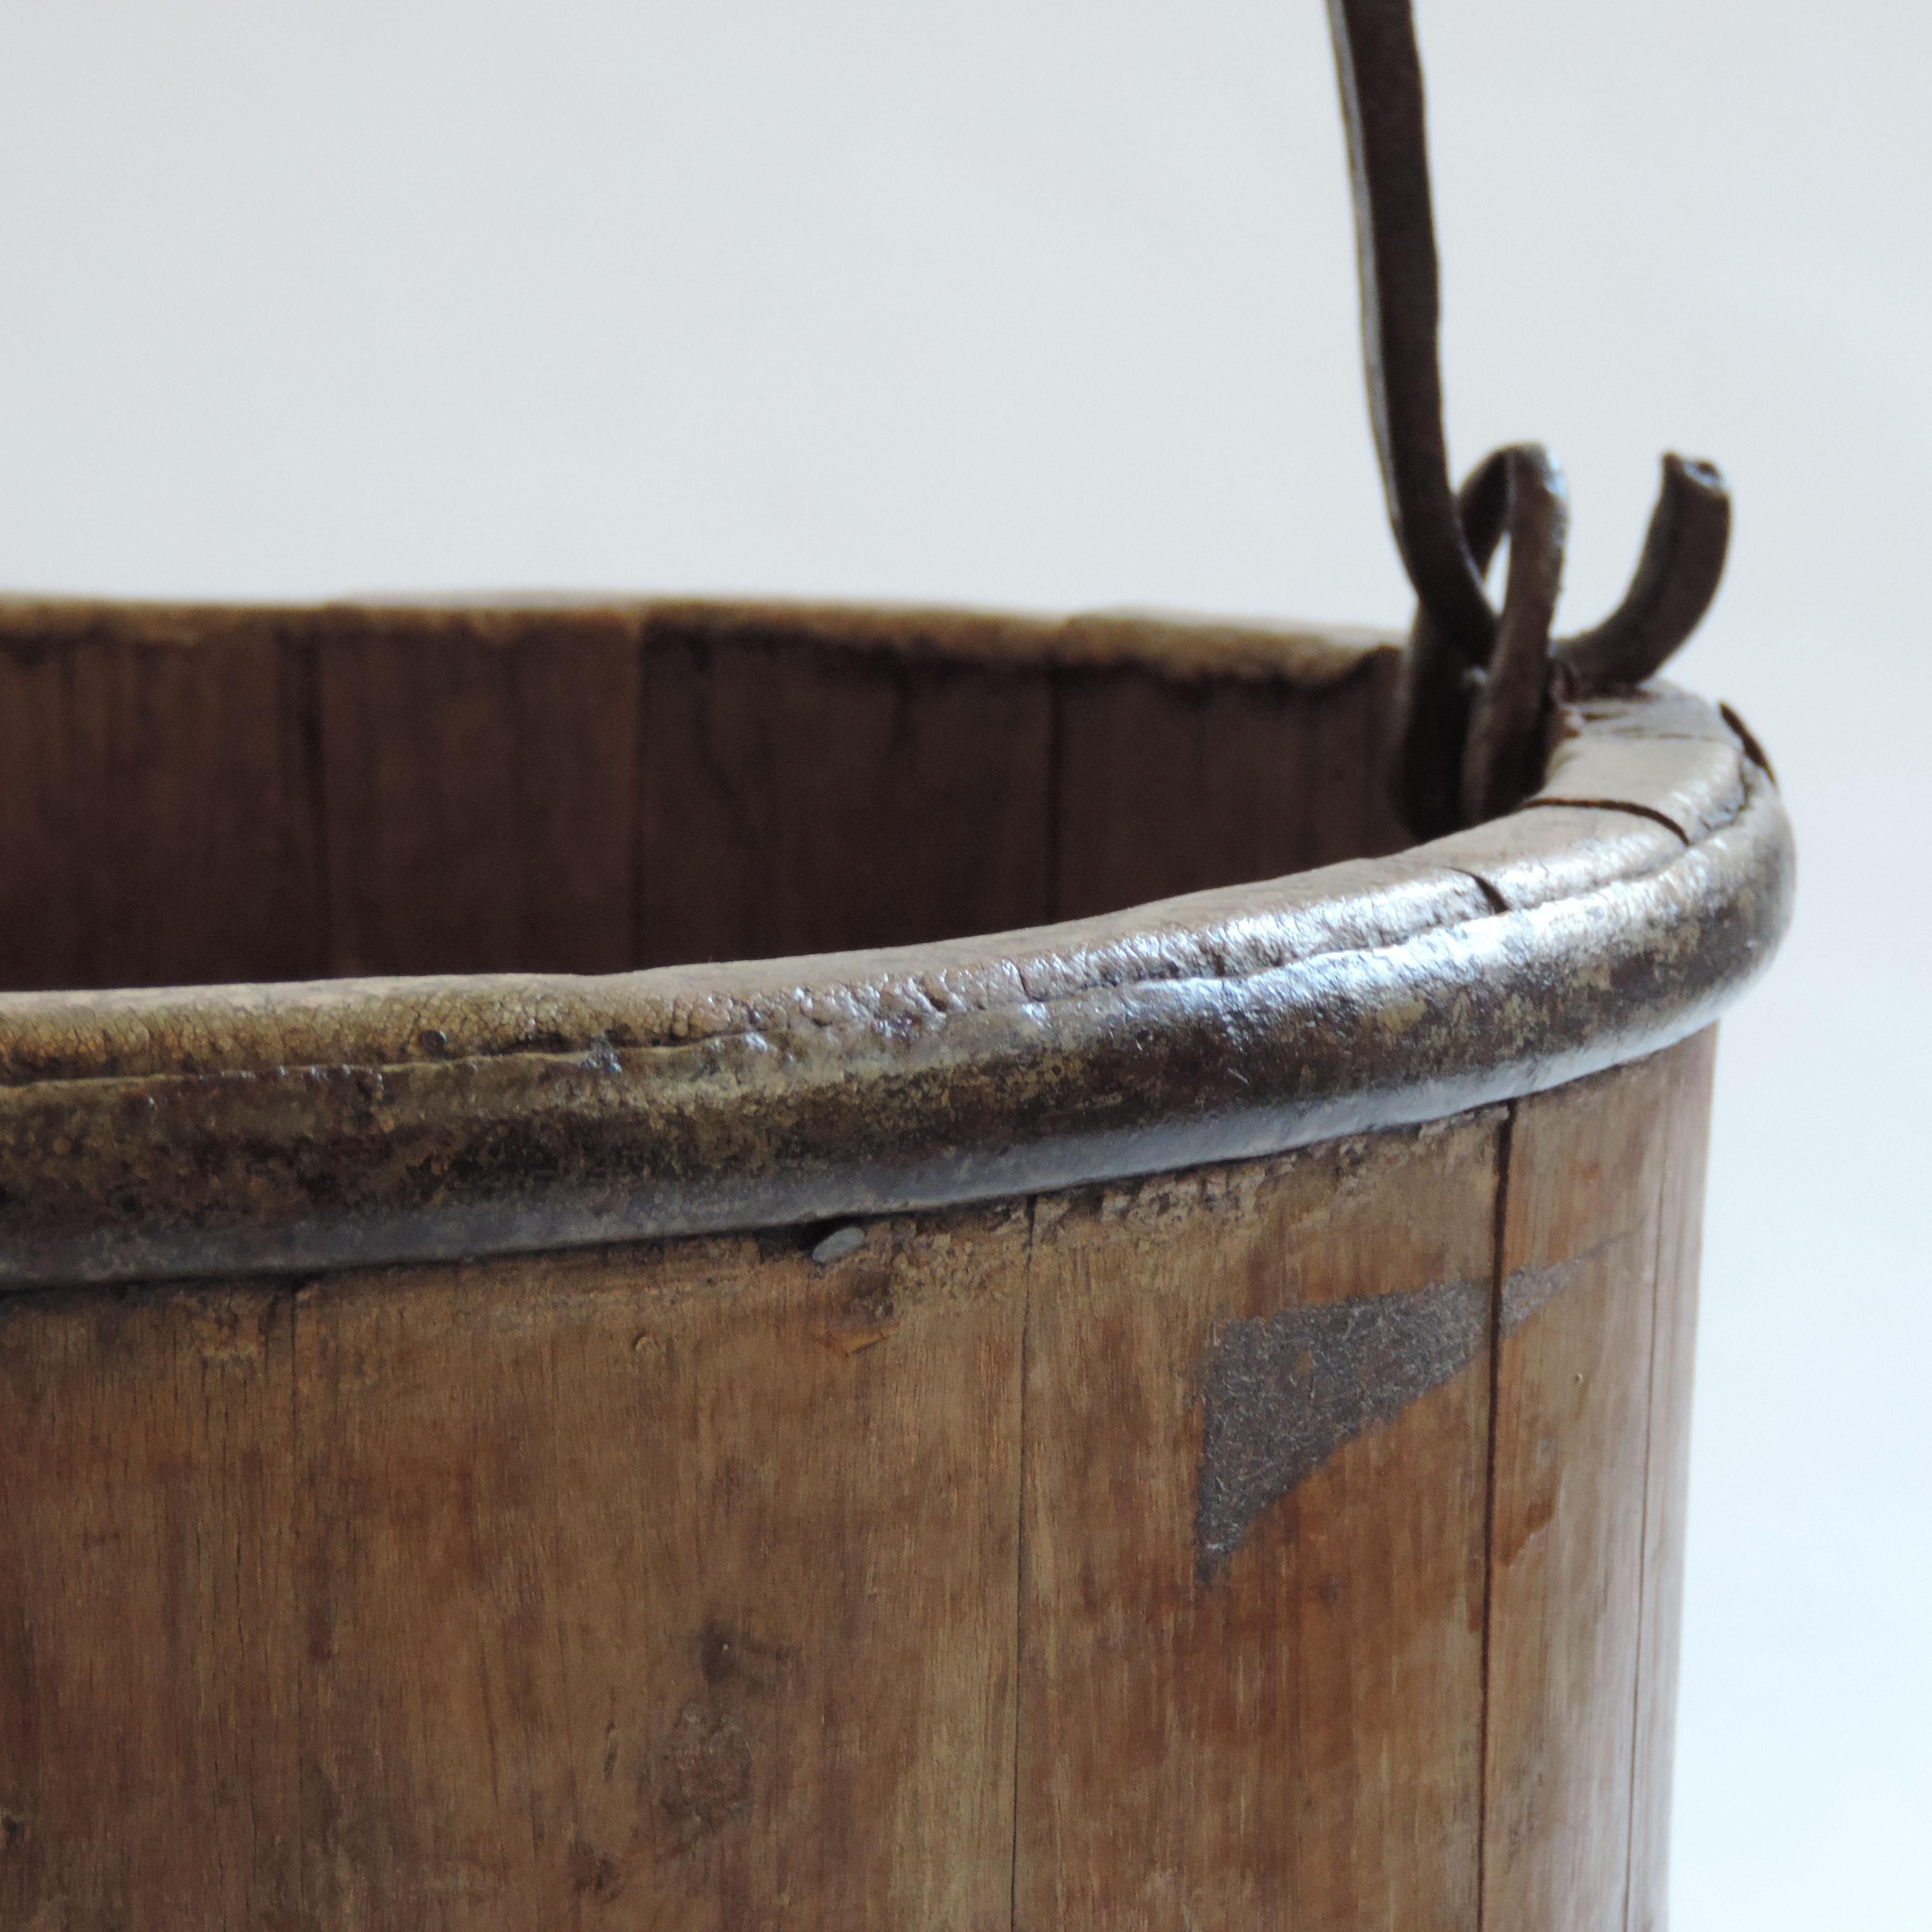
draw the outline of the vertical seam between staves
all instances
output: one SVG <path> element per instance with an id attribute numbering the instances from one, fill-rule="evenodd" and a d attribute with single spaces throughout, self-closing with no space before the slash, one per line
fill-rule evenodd
<path id="1" fill-rule="evenodd" d="M 1627 1805 L 1624 1924 L 1628 1932 L 1632 1914 L 1645 1663 L 1644 1640 L 1648 1567 L 1648 1516 L 1657 1396 L 1658 1331 L 1661 1319 L 1660 1288 L 1667 1220 L 1665 1210 L 1677 1128 L 1676 1087 L 1682 1076 L 1673 1066 L 1672 1091 L 1663 1138 L 1663 1159 L 1656 1191 L 1657 1228 L 1650 1285 L 1652 1323 L 1645 1406 L 1645 1445 L 1639 1508 L 1634 1651 L 1630 1746 L 1630 1768 Z"/>
<path id="2" fill-rule="evenodd" d="M 627 968 L 634 971 L 645 964 L 647 848 L 645 824 L 647 776 L 645 768 L 649 741 L 649 701 L 648 638 L 651 615 L 647 610 L 638 622 L 632 646 L 635 679 L 628 840 L 628 886 L 629 902 L 626 924 Z"/>
<path id="3" fill-rule="evenodd" d="M 342 970 L 336 953 L 336 890 L 329 824 L 327 747 L 322 700 L 324 642 L 319 620 L 303 625 L 293 637 L 279 636 L 277 641 L 278 669 L 292 682 L 301 754 L 305 763 L 303 806 L 310 819 L 314 889 L 318 895 L 316 916 L 321 976 L 333 976 Z"/>
<path id="4" fill-rule="evenodd" d="M 98 963 L 101 950 L 98 940 L 100 888 L 91 868 L 80 875 L 79 888 L 72 900 L 68 971 L 78 964 L 77 983 L 85 986 L 98 985 L 104 976 Z M 80 705 L 76 652 L 71 648 L 62 650 L 56 660 L 62 761 L 68 771 L 84 769 L 79 721 Z"/>
<path id="5" fill-rule="evenodd" d="M 1020 1899 L 1022 1708 L 1024 1694 L 1024 1659 L 1027 1598 L 1027 1514 L 1028 1386 L 1029 1375 L 1033 1272 L 1036 1250 L 1037 1196 L 1029 1196 L 1027 1202 L 1028 1232 L 1024 1268 L 1018 1364 L 1017 1505 L 1016 1508 L 1015 1643 L 1012 1666 L 1012 1774 L 1010 1894 L 1010 1928 L 1018 1932 Z"/>
<path id="6" fill-rule="evenodd" d="M 302 1557 L 302 1506 L 306 1490 L 301 1456 L 302 1361 L 299 1332 L 303 1283 L 298 1280 L 287 1298 L 290 1390 L 289 1592 L 293 1611 L 294 1678 L 296 1708 L 294 1740 L 295 1888 L 298 1922 L 308 1924 L 307 1888 L 308 1840 L 304 1757 L 307 1747 L 309 1651 L 308 1631 L 309 1620 Z"/>
<path id="7" fill-rule="evenodd" d="M 1056 666 L 1048 670 L 1046 680 L 1048 711 L 1046 763 L 1046 837 L 1045 919 L 1050 923 L 1064 916 L 1060 903 L 1064 868 L 1061 848 L 1064 817 L 1062 798 L 1064 722 L 1064 679 L 1063 672 Z"/>
<path id="8" fill-rule="evenodd" d="M 1484 1932 L 1488 1917 L 1489 1786 L 1492 1719 L 1492 1654 L 1495 1595 L 1496 1525 L 1499 1429 L 1499 1402 L 1503 1298 L 1506 1279 L 1506 1238 L 1510 1175 L 1514 1157 L 1517 1106 L 1512 1102 L 1505 1110 L 1497 1137 L 1488 1358 L 1489 1390 L 1484 1496 L 1482 1629 L 1480 1666 L 1480 1703 L 1476 1835 L 1476 1932 Z"/>

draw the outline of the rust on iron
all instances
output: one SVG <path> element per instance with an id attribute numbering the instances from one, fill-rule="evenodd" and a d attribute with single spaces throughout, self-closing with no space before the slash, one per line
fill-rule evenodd
<path id="1" fill-rule="evenodd" d="M 1714 464 L 1668 453 L 1662 459 L 1663 480 L 1633 583 L 1622 604 L 1598 626 L 1557 643 L 1556 656 L 1568 686 L 1579 694 L 1634 686 L 1653 676 L 1691 634 L 1716 595 L 1726 555 L 1731 520 L 1730 500 L 1722 476 Z"/>
<path id="2" fill-rule="evenodd" d="M 1529 796 L 1539 781 L 1551 696 L 1547 664 L 1550 630 L 1560 590 L 1568 521 L 1567 496 L 1562 476 L 1540 446 L 1524 445 L 1500 452 L 1509 554 L 1505 600 L 1488 670 L 1474 696 L 1465 748 L 1461 790 L 1463 814 L 1472 824 L 1499 815 Z"/>
<path id="3" fill-rule="evenodd" d="M 1396 542 L 1411 580 L 1436 625 L 1471 663 L 1485 662 L 1496 625 L 1449 482 L 1438 352 L 1438 276 L 1426 148 L 1423 76 L 1408 0 L 1329 0 L 1349 157 L 1362 298 L 1362 332 L 1373 431 Z"/>
<path id="4" fill-rule="evenodd" d="M 1592 630 L 1553 641 L 1550 632 L 1566 536 L 1560 477 L 1544 454 L 1500 451 L 1477 466 L 1459 496 L 1450 482 L 1438 364 L 1439 277 L 1429 183 L 1423 82 L 1410 0 L 1329 0 L 1350 159 L 1370 407 L 1390 523 L 1419 606 L 1411 639 L 1396 752 L 1396 798 L 1412 832 L 1426 838 L 1510 810 L 1534 788 L 1550 701 L 1636 686 L 1654 674 L 1691 633 L 1715 596 L 1728 544 L 1731 507 L 1722 475 L 1712 463 L 1666 454 L 1659 494 L 1632 584 L 1619 608 Z M 1513 554 L 1500 614 L 1490 607 L 1483 581 L 1496 542 L 1506 534 Z"/>

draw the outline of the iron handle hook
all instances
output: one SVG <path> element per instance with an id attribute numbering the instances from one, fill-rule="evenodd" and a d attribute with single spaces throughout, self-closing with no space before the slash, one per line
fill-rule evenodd
<path id="1" fill-rule="evenodd" d="M 1390 524 L 1419 606 L 1406 655 L 1398 725 L 1396 800 L 1413 832 L 1426 838 L 1513 808 L 1538 782 L 1550 710 L 1555 700 L 1637 683 L 1652 675 L 1691 634 L 1715 595 L 1728 547 L 1731 506 L 1715 465 L 1667 454 L 1659 494 L 1631 586 L 1618 608 L 1593 629 L 1554 642 L 1550 634 L 1568 530 L 1561 476 L 1539 446 L 1514 446 L 1484 459 L 1458 493 L 1450 483 L 1439 366 L 1439 278 L 1428 173 L 1423 81 L 1411 0 L 1328 0 L 1350 160 L 1370 408 Z M 1483 580 L 1497 545 L 1507 537 L 1511 556 L 1501 612 L 1491 606 Z"/>

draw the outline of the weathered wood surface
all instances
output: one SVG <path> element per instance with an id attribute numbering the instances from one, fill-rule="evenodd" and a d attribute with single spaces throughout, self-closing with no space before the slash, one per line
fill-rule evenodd
<path id="1" fill-rule="evenodd" d="M 1476 1925 L 1490 1323 L 1499 1112 L 1437 1128 L 1040 1206 L 1028 1359 L 1017 1924 L 1045 1928 Z"/>
<path id="2" fill-rule="evenodd" d="M 781 625 L 698 623 L 670 615 L 649 626 L 643 656 L 645 700 L 638 812 L 641 898 L 633 957 L 640 965 L 848 950 L 1037 925 L 1054 916 L 1053 683 L 1018 665 L 955 662 L 892 650 L 804 649 Z"/>
<path id="3" fill-rule="evenodd" d="M 0 601 L 0 988 L 94 988 L 510 970 L 596 974 L 687 962 L 810 954 L 1006 931 L 1200 885 L 1230 885 L 1400 843 L 1382 800 L 1375 744 L 1394 656 L 1366 634 L 1102 617 L 1052 621 L 964 614 L 674 603 L 438 609 L 350 605 L 266 610 Z M 1092 816 L 1115 782 L 1130 820 L 1111 835 Z"/>
<path id="4" fill-rule="evenodd" d="M 543 969 L 583 974 L 621 970 L 631 963 L 636 856 L 632 830 L 639 728 L 639 668 L 634 628 L 615 614 L 376 613 L 342 609 L 318 622 L 320 794 L 328 868 L 329 971 L 346 975 Z"/>
<path id="5" fill-rule="evenodd" d="M 81 614 L 0 643 L 0 986 L 89 988 L 302 978 L 326 970 L 319 782 L 311 731 L 314 662 L 299 632 L 266 613 L 161 617 L 133 635 Z"/>
<path id="6" fill-rule="evenodd" d="M 1691 1396 L 1707 1152 L 1716 1042 L 1714 1030 L 1690 1042 L 1675 1058 L 1664 1167 L 1649 1412 L 1629 1898 L 1626 1922 L 1629 1932 L 1664 1932 L 1668 1922 L 1669 1854 L 1688 1486 Z"/>
<path id="7" fill-rule="evenodd" d="M 1709 1035 L 1597 1079 L 1526 1100 L 1514 1108 L 1506 1188 L 1496 1396 L 1484 1855 L 1485 1924 L 1614 1928 L 1661 1924 L 1687 1455 L 1690 1349 L 1712 1043 Z"/>
<path id="8" fill-rule="evenodd" d="M 1264 880 L 1306 868 L 1390 851 L 1408 842 L 1379 787 L 1362 779 L 1379 770 L 1393 659 L 1371 660 L 1355 677 L 1311 692 L 1286 683 L 1226 680 L 1179 689 L 1146 669 L 1130 668 L 1060 684 L 1058 713 L 1058 916 L 1078 917 L 1240 880 Z"/>
<path id="9" fill-rule="evenodd" d="M 0 1924 L 38 1932 L 100 1932 L 140 1924 L 164 1932 L 254 1932 L 299 1926 L 301 1713 L 308 1678 L 296 1595 L 298 1497 L 293 1450 L 297 1392 L 290 1295 L 245 1286 L 122 1295 L 93 1293 L 0 1300 Z"/>
<path id="10" fill-rule="evenodd" d="M 512 1282 L 451 1271 L 418 1281 L 351 1277 L 304 1291 L 297 1316 L 304 1632 L 303 1897 L 319 1922 L 511 1931 L 607 1906 L 630 1925 L 734 1927 L 805 1917 L 828 1924 L 994 1925 L 1009 1898 L 1020 1327 L 1024 1214 L 962 1217 L 939 1233 L 881 1226 L 854 1254 L 821 1268 L 793 1242 L 697 1244 L 664 1255 L 526 1269 Z"/>
<path id="11" fill-rule="evenodd" d="M 1622 1926 L 1629 1845 L 1646 1450 L 1659 1201 L 1667 1082 L 1654 1064 L 1610 1077 L 1604 1096 L 1560 1090 L 1520 1104 L 1513 1127 L 1503 1244 L 1504 1284 L 1497 1374 L 1484 1858 L 1486 1916 L 1492 1924 Z"/>
<path id="12" fill-rule="evenodd" d="M 1709 1038 L 1502 1110 L 1144 1183 L 841 1228 L 287 1282 L 8 1296 L 0 1312 L 0 1924 L 43 1928 L 340 1928 L 925 1925 L 983 1928 L 1622 1925 L 1658 1923 L 1696 1202 Z"/>
<path id="13" fill-rule="evenodd" d="M 824 1265 L 790 1239 L 682 1244 L 668 1252 L 332 1280 L 292 1291 L 213 1290 L 0 1304 L 8 1432 L 0 1503 L 5 1698 L 0 1703 L 0 1924 L 83 1926 L 523 1928 L 580 1922 L 608 1906 L 626 1925 L 1004 1924 L 1010 1896 L 1020 1343 L 1028 1222 L 1024 1211 L 956 1216 L 937 1229 L 887 1224 Z"/>

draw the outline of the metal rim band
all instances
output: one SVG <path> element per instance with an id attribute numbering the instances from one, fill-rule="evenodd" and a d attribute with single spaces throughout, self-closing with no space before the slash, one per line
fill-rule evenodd
<path id="1" fill-rule="evenodd" d="M 1274 1151 L 1514 1098 L 1664 1047 L 1709 1023 L 1766 964 L 1789 919 L 1793 874 L 1789 826 L 1756 748 L 1701 700 L 1655 687 L 1568 709 L 1540 790 L 1516 812 L 1399 854 L 1015 933 L 880 952 L 664 969 L 596 979 L 518 975 L 0 997 L 0 1287 L 399 1263 L 820 1222 L 1017 1195 Z M 1110 620 L 1124 648 L 1156 658 L 1187 644 L 1187 626 Z M 1202 625 L 1215 650 L 1243 650 L 1239 626 Z M 1335 640 L 1324 671 L 1362 646 Z"/>

